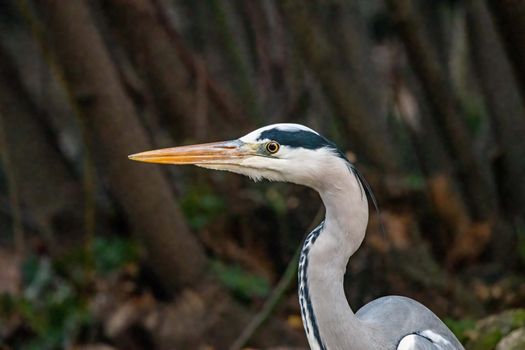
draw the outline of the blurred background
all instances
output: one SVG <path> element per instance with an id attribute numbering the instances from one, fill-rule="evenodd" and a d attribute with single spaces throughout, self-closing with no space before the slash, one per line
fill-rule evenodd
<path id="1" fill-rule="evenodd" d="M 307 349 L 296 296 L 295 253 L 308 229 L 321 220 L 323 208 L 316 192 L 290 184 L 253 183 L 241 176 L 187 167 L 148 165 L 129 161 L 126 155 L 155 148 L 237 138 L 262 125 L 280 122 L 303 123 L 335 141 L 367 178 L 380 204 L 381 215 L 372 210 L 366 241 L 347 267 L 346 291 L 354 310 L 373 299 L 388 294 L 407 295 L 423 303 L 443 318 L 469 349 L 525 349 L 525 253 L 525 2 L 517 0 L 312 0 L 206 0 L 4 0 L 0 4 L 0 349 L 243 349 Z M 379 216 L 387 229 L 381 233 Z"/>

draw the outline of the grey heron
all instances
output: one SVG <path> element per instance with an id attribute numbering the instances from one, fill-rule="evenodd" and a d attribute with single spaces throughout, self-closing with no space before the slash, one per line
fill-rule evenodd
<path id="1" fill-rule="evenodd" d="M 450 350 L 464 349 L 454 335 L 434 313 L 415 300 L 400 296 L 387 296 L 371 301 L 354 313 L 347 301 L 343 288 L 343 280 L 348 260 L 360 246 L 363 240 L 368 221 L 368 203 L 362 178 L 340 150 L 331 142 L 312 129 L 298 124 L 274 124 L 256 130 L 236 140 L 154 150 L 131 155 L 129 159 L 146 162 L 170 164 L 191 164 L 210 169 L 230 171 L 248 176 L 254 180 L 264 179 L 294 183 L 311 187 L 319 193 L 326 209 L 325 220 L 308 235 L 303 243 L 298 272 L 299 283 L 298 290 L 302 321 L 311 349 L 328 350 Z"/>

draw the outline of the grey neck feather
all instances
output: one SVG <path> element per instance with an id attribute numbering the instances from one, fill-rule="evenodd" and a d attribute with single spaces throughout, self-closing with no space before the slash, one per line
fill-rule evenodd
<path id="1" fill-rule="evenodd" d="M 344 292 L 343 281 L 348 259 L 359 247 L 363 240 L 368 220 L 368 203 L 361 184 L 352 171 L 347 168 L 347 164 L 342 162 L 342 166 L 331 167 L 326 177 L 327 181 L 317 189 L 326 208 L 326 217 L 324 223 L 310 234 L 304 244 L 299 269 L 299 293 L 303 320 L 311 349 L 370 349 L 373 333 L 355 315 L 348 304 Z"/>

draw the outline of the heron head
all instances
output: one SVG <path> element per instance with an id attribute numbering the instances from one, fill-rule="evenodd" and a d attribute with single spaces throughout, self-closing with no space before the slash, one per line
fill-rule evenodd
<path id="1" fill-rule="evenodd" d="M 334 144 L 310 128 L 297 124 L 274 124 L 256 130 L 236 140 L 170 148 L 144 152 L 128 156 L 133 160 L 145 162 L 171 164 L 191 164 L 206 168 L 229 171 L 245 175 L 255 180 L 267 179 L 273 181 L 291 182 L 319 189 L 320 185 L 325 182 L 330 171 L 335 169 L 346 168 L 347 161 Z"/>

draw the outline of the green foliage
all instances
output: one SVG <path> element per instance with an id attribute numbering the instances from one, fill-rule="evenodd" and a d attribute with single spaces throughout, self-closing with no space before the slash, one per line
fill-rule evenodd
<path id="1" fill-rule="evenodd" d="M 419 173 L 411 173 L 406 176 L 406 181 L 408 186 L 413 190 L 422 190 L 425 186 L 425 178 Z"/>
<path id="2" fill-rule="evenodd" d="M 445 324 L 449 327 L 452 332 L 457 336 L 460 342 L 464 343 L 468 338 L 467 334 L 470 330 L 474 329 L 476 324 L 474 320 L 470 319 L 465 319 L 457 320 L 449 318 L 444 319 Z"/>
<path id="3" fill-rule="evenodd" d="M 286 200 L 287 200 L 286 196 L 278 190 L 278 186 L 272 186 L 266 191 L 265 195 L 267 202 L 268 206 L 272 208 L 278 215 L 286 214 L 287 210 Z"/>
<path id="4" fill-rule="evenodd" d="M 21 264 L 22 284 L 22 292 L 18 295 L 5 294 L 0 296 L 0 325 L 13 317 L 20 318 L 29 335 L 20 340 L 15 348 L 24 350 L 68 348 L 76 341 L 82 330 L 94 326 L 94 321 L 91 317 L 88 302 L 94 281 L 99 278 L 121 268 L 125 265 L 137 260 L 139 256 L 139 250 L 136 243 L 127 239 L 115 237 L 96 237 L 92 243 L 91 247 L 73 250 L 66 255 L 53 260 L 48 257 L 31 255 Z"/>
<path id="5" fill-rule="evenodd" d="M 263 278 L 245 271 L 240 266 L 234 265 L 226 265 L 219 261 L 212 261 L 212 270 L 223 284 L 229 289 L 231 290 L 234 295 L 241 299 L 246 300 L 252 299 L 254 297 L 266 297 L 270 291 L 270 287 L 267 281 Z"/>
<path id="6" fill-rule="evenodd" d="M 462 106 L 466 121 L 469 128 L 475 136 L 480 132 L 483 123 L 487 118 L 487 112 L 484 105 L 482 100 L 477 95 L 470 93 L 465 93 L 462 99 Z"/>
<path id="7" fill-rule="evenodd" d="M 513 327 L 517 328 L 520 327 L 525 327 L 525 309 L 520 309 L 522 310 L 515 310 L 512 316 L 512 323 Z"/>
<path id="8" fill-rule="evenodd" d="M 114 237 L 104 238 L 98 237 L 94 239 L 93 248 L 93 256 L 96 257 L 94 263 L 97 274 L 105 275 L 116 270 L 127 264 L 138 260 L 140 256 L 140 251 L 138 246 L 135 241 Z"/>
<path id="9" fill-rule="evenodd" d="M 65 348 L 71 345 L 83 327 L 87 326 L 92 322 L 86 302 L 76 290 L 71 282 L 63 278 L 54 268 L 52 261 L 46 257 L 29 256 L 22 265 L 23 292 L 18 296 L 4 294 L 0 300 L 0 318 L 7 319 L 17 314 L 32 334 L 19 345 L 19 349 L 50 349 Z"/>
<path id="10" fill-rule="evenodd" d="M 519 257 L 520 257 L 522 262 L 525 264 L 525 226 L 521 225 L 520 224 L 517 228 L 517 236 L 518 242 L 517 246 Z"/>
<path id="11" fill-rule="evenodd" d="M 475 344 L 472 348 L 472 350 L 489 350 L 494 349 L 500 340 L 502 339 L 503 335 L 500 330 L 496 329 L 494 329 L 482 335 L 479 341 L 475 343 Z"/>
<path id="12" fill-rule="evenodd" d="M 220 213 L 224 210 L 225 206 L 224 201 L 213 193 L 206 184 L 201 186 L 195 186 L 191 188 L 181 201 L 181 207 L 190 225 L 194 229 L 199 229 L 205 226 Z"/>
<path id="13" fill-rule="evenodd" d="M 468 335 L 469 340 L 467 344 L 467 349 L 478 350 L 489 350 L 494 349 L 501 339 L 502 339 L 514 330 L 520 328 L 525 327 L 525 309 L 518 309 L 514 310 L 509 310 L 497 315 L 490 316 L 478 322 L 474 328 L 465 333 Z"/>

